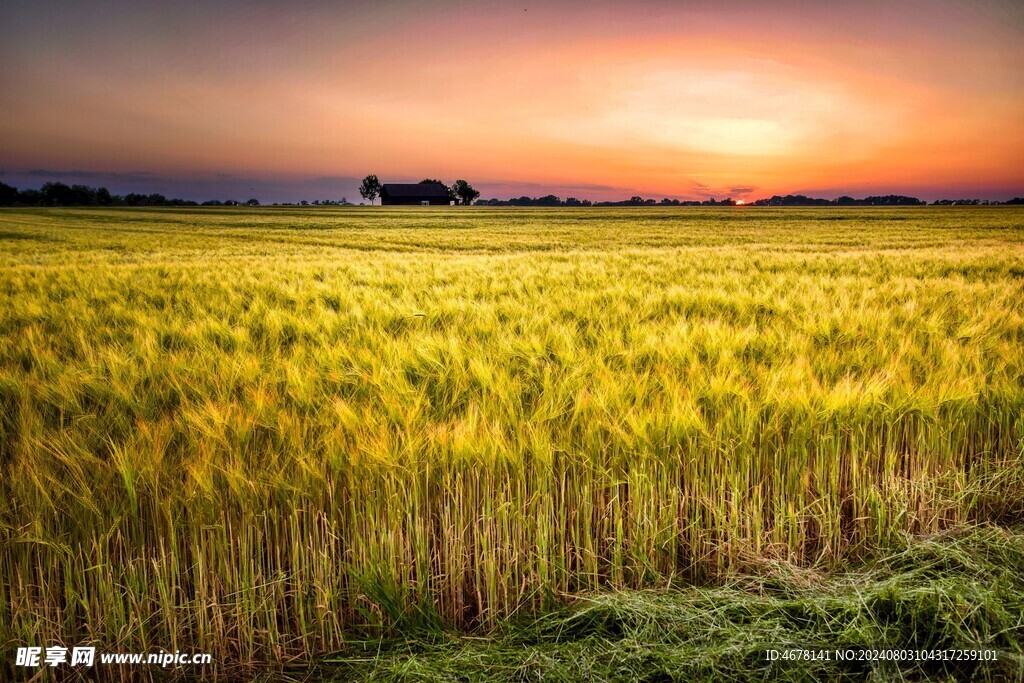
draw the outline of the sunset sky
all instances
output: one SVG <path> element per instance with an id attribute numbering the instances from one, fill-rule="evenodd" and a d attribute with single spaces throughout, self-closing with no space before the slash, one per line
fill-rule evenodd
<path id="1" fill-rule="evenodd" d="M 844 2 L 530 2 L 191 2 L 3 0 L 0 17 L 0 180 L 26 188 L 50 180 L 108 186 L 112 191 L 154 191 L 193 199 L 257 197 L 265 202 L 357 197 L 357 179 L 372 172 L 385 181 L 467 178 L 487 197 L 552 194 L 600 199 L 645 197 L 750 199 L 795 192 L 823 196 L 903 193 L 930 199 L 945 197 L 1005 198 L 1024 194 L 1024 7 L 1018 0 Z"/>

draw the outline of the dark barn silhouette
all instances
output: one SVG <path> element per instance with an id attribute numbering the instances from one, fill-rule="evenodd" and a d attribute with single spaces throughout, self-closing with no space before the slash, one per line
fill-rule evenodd
<path id="1" fill-rule="evenodd" d="M 450 205 L 451 201 L 446 187 L 440 183 L 401 184 L 387 183 L 382 186 L 380 194 L 382 205 Z"/>

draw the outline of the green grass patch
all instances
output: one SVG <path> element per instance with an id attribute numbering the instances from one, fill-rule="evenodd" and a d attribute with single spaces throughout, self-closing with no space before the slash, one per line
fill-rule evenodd
<path id="1" fill-rule="evenodd" d="M 885 555 L 856 569 L 828 575 L 779 564 L 759 574 L 734 577 L 723 586 L 665 591 L 626 591 L 577 597 L 567 607 L 532 618 L 507 620 L 491 633 L 475 635 L 441 634 L 429 630 L 355 644 L 328 660 L 315 676 L 333 680 L 404 681 L 545 681 L 575 683 L 582 681 L 763 681 L 1020 680 L 1024 674 L 1024 533 L 986 526 L 916 539 L 902 551 Z M 891 661 L 839 660 L 835 650 L 984 650 L 996 651 L 996 661 Z M 828 652 L 829 659 L 810 661 L 768 658 L 767 650 Z"/>

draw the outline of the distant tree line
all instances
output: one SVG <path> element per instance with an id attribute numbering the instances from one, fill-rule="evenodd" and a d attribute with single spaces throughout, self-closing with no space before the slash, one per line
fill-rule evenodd
<path id="1" fill-rule="evenodd" d="M 211 200 L 202 202 L 166 197 L 160 193 L 114 195 L 107 188 L 57 182 L 47 182 L 38 189 L 21 190 L 0 181 L 0 206 L 54 207 L 59 206 L 158 206 L 177 207 L 200 206 L 260 206 L 259 200 L 252 198 L 244 202 L 235 200 Z M 734 206 L 738 202 L 730 197 L 719 201 L 714 198 L 703 200 L 657 199 L 634 196 L 627 200 L 593 202 L 589 200 L 570 197 L 564 200 L 552 194 L 539 197 L 524 196 L 502 200 L 495 198 L 478 200 L 479 192 L 468 182 L 460 179 L 451 185 L 432 179 L 423 179 L 421 183 L 439 183 L 445 186 L 451 200 L 464 205 L 475 204 L 480 206 L 597 207 L 642 206 Z M 928 203 L 915 197 L 899 195 L 870 196 L 860 199 L 844 195 L 833 200 L 790 194 L 746 202 L 753 206 L 920 206 Z M 1024 198 L 1016 197 L 1006 201 L 975 199 L 942 199 L 933 201 L 932 206 L 955 205 L 1024 205 Z M 372 202 L 379 195 L 381 184 L 374 175 L 366 177 L 360 190 L 361 195 Z M 275 203 L 274 206 L 352 206 L 344 196 L 340 201 L 327 199 L 292 203 Z"/>
<path id="2" fill-rule="evenodd" d="M 944 199 L 932 201 L 932 205 L 1001 205 L 1013 205 L 1024 204 L 1024 198 L 1017 197 L 1003 202 L 996 200 L 974 199 Z"/>
<path id="3" fill-rule="evenodd" d="M 210 200 L 199 203 L 200 206 L 261 206 L 259 200 L 253 198 L 243 202 L 232 200 L 226 200 L 222 201 L 218 200 Z M 195 201 L 184 205 L 196 205 Z M 182 201 L 180 200 L 172 200 L 175 201 Z"/>
<path id="4" fill-rule="evenodd" d="M 300 206 L 355 206 L 345 197 L 339 200 L 332 200 L 328 199 L 308 201 L 309 200 L 302 200 L 299 202 L 274 202 L 271 206 L 283 206 L 287 207 Z"/>
<path id="5" fill-rule="evenodd" d="M 526 196 L 504 200 L 494 198 L 476 201 L 476 205 L 487 206 L 527 206 L 556 207 L 560 206 L 577 207 L 648 206 L 711 206 L 736 205 L 732 198 L 719 201 L 712 198 L 704 201 L 694 200 L 684 200 L 664 198 L 660 201 L 653 199 L 645 199 L 639 196 L 634 196 L 627 200 L 619 201 L 607 201 L 593 202 L 588 199 L 580 199 L 572 197 L 563 200 L 553 194 L 534 198 Z"/>
<path id="6" fill-rule="evenodd" d="M 914 197 L 899 195 L 869 196 L 859 200 L 849 196 L 842 196 L 833 200 L 829 200 L 821 198 L 813 198 L 802 195 L 790 195 L 782 196 L 776 195 L 768 199 L 760 199 L 749 203 L 755 206 L 828 206 L 832 205 L 839 206 L 910 206 L 925 205 L 926 202 Z"/>
<path id="7" fill-rule="evenodd" d="M 538 206 L 542 207 L 575 206 L 613 207 L 624 206 L 734 206 L 740 203 L 730 197 L 719 201 L 714 198 L 703 200 L 657 199 L 634 196 L 627 200 L 592 202 L 586 199 L 579 199 L 572 197 L 563 200 L 553 194 L 540 197 L 532 197 L 525 196 L 503 200 L 495 198 L 480 200 L 475 203 L 481 206 Z M 915 197 L 899 195 L 869 196 L 859 199 L 848 196 L 842 196 L 834 199 L 814 198 L 802 195 L 775 196 L 744 203 L 749 206 L 924 206 L 926 202 Z M 1024 198 L 1015 198 L 1004 202 L 993 200 L 966 199 L 954 200 L 935 200 L 932 205 L 999 205 L 1024 204 Z"/>
<path id="8" fill-rule="evenodd" d="M 526 196 L 506 200 L 502 200 L 495 198 L 478 200 L 474 204 L 482 206 L 543 206 L 547 207 L 564 206 L 592 206 L 592 202 L 586 199 L 582 200 L 572 197 L 563 201 L 558 197 L 554 195 L 546 195 L 546 196 L 533 198 Z"/>
<path id="9" fill-rule="evenodd" d="M 645 199 L 639 196 L 633 196 L 629 200 L 619 201 L 613 201 L 595 202 L 593 206 L 705 206 L 735 206 L 737 202 L 731 198 L 727 198 L 722 200 L 717 200 L 713 197 L 705 200 L 684 200 L 664 198 L 659 201 L 652 198 Z"/>
<path id="10" fill-rule="evenodd" d="M 807 197 L 803 195 L 791 195 L 781 196 L 777 195 L 767 199 L 762 199 L 749 203 L 755 206 L 919 206 L 928 204 L 923 200 L 911 196 L 897 195 L 869 196 L 859 200 L 849 196 L 842 196 L 832 200 Z M 964 199 L 953 200 L 945 199 L 932 201 L 932 205 L 992 205 L 1024 203 L 1024 199 L 1015 198 L 1004 202 L 1000 202 L 996 200 Z"/>
<path id="11" fill-rule="evenodd" d="M 38 189 L 19 190 L 0 181 L 0 206 L 33 206 L 44 207 L 67 206 L 232 206 L 259 206 L 260 202 L 254 198 L 244 202 L 233 200 L 213 200 L 200 203 L 195 201 L 176 198 L 168 198 L 159 193 L 114 195 L 105 187 L 96 188 L 84 185 L 69 185 L 59 182 L 47 182 Z"/>

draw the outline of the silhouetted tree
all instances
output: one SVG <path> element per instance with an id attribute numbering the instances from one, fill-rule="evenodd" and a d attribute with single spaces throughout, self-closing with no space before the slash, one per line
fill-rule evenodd
<path id="1" fill-rule="evenodd" d="M 69 186 L 60 182 L 47 182 L 39 189 L 43 196 L 44 205 L 55 206 L 65 206 L 73 204 L 73 192 Z"/>
<path id="2" fill-rule="evenodd" d="M 260 206 L 260 203 L 258 199 L 254 198 L 250 198 L 250 199 L 246 201 L 246 205 L 249 206 Z"/>
<path id="3" fill-rule="evenodd" d="M 69 195 L 70 203 L 74 205 L 85 206 L 92 206 L 97 204 L 97 191 L 93 188 L 81 184 L 71 185 Z"/>
<path id="4" fill-rule="evenodd" d="M 14 187 L 1 182 L 0 183 L 0 206 L 11 206 L 19 199 L 19 191 Z"/>
<path id="5" fill-rule="evenodd" d="M 376 175 L 371 174 L 364 178 L 359 189 L 360 195 L 371 202 L 371 206 L 381 190 L 381 184 Z"/>
<path id="6" fill-rule="evenodd" d="M 463 205 L 470 205 L 481 193 L 476 190 L 465 180 L 459 179 L 452 185 L 451 189 L 460 200 Z"/>
<path id="7" fill-rule="evenodd" d="M 17 203 L 22 205 L 31 206 L 39 206 L 44 205 L 44 195 L 40 190 L 32 189 L 27 189 L 20 192 L 19 194 Z"/>

